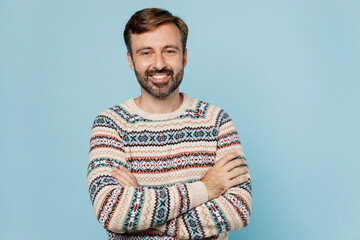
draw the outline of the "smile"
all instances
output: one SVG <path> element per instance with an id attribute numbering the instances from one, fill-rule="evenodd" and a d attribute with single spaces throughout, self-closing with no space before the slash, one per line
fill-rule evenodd
<path id="1" fill-rule="evenodd" d="M 170 75 L 168 74 L 154 74 L 156 75 L 151 75 L 149 76 L 151 80 L 155 82 L 156 83 L 163 83 L 167 81 L 169 79 Z"/>

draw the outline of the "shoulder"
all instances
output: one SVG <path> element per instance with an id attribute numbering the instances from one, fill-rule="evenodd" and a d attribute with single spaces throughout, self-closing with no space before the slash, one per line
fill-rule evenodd
<path id="1" fill-rule="evenodd" d="M 225 121 L 231 121 L 229 114 L 222 108 L 214 104 L 205 101 L 190 97 L 192 102 L 192 109 L 194 110 L 195 116 L 196 114 L 200 116 L 202 116 L 201 115 L 206 118 L 210 118 L 214 119 L 217 123 L 217 124 L 221 124 Z"/>
<path id="2" fill-rule="evenodd" d="M 223 109 L 218 106 L 203 100 L 200 100 L 196 98 L 191 97 L 187 95 L 185 95 L 189 102 L 189 110 L 190 110 L 199 115 L 204 115 L 210 112 L 216 114 L 216 115 L 224 111 Z"/>
<path id="3" fill-rule="evenodd" d="M 129 105 L 132 99 L 127 100 L 127 101 L 117 105 L 110 107 L 106 109 L 101 112 L 96 116 L 94 124 L 98 123 L 96 122 L 102 123 L 106 123 L 104 122 L 111 124 L 122 125 L 130 120 L 134 118 L 134 114 L 132 114 L 131 108 Z"/>

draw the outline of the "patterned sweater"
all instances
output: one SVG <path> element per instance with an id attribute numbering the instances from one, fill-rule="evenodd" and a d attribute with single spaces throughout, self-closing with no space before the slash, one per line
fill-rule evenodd
<path id="1" fill-rule="evenodd" d="M 97 217 L 103 227 L 107 230 L 109 240 L 130 239 L 227 239 L 227 232 L 236 230 L 246 226 L 249 221 L 251 205 L 251 185 L 250 181 L 231 188 L 218 198 L 208 201 L 208 194 L 205 185 L 200 181 L 207 172 L 221 157 L 231 152 L 238 152 L 243 159 L 243 152 L 237 132 L 228 114 L 218 107 L 195 99 L 183 93 L 183 102 L 179 109 L 169 114 L 153 114 L 145 112 L 138 107 L 133 99 L 104 111 L 95 118 L 91 134 L 88 173 L 88 185 L 92 203 Z M 111 169 L 121 165 L 127 167 L 136 178 L 140 187 L 123 187 L 111 175 Z"/>

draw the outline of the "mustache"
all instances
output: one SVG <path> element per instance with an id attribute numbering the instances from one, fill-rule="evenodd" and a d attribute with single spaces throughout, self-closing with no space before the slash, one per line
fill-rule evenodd
<path id="1" fill-rule="evenodd" d="M 171 75 L 172 77 L 174 73 L 173 70 L 165 68 L 164 69 L 158 70 L 159 69 L 147 70 L 146 69 L 145 74 L 148 78 L 149 75 L 153 75 L 159 73 L 165 73 Z"/>

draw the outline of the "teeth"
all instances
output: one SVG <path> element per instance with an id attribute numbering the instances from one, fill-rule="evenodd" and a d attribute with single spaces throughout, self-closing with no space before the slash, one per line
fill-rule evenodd
<path id="1" fill-rule="evenodd" d="M 156 79 L 159 79 L 164 78 L 167 76 L 165 75 L 153 75 L 152 77 Z"/>

